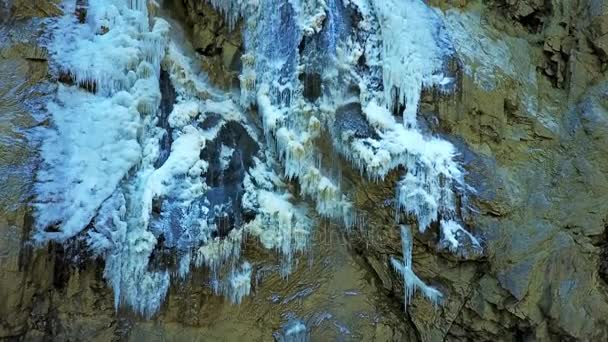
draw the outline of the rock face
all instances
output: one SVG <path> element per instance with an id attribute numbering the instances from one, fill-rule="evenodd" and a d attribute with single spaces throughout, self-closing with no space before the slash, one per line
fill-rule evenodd
<path id="1" fill-rule="evenodd" d="M 408 333 L 398 325 L 400 319 L 398 310 L 379 297 L 375 282 L 369 280 L 369 274 L 363 261 L 349 253 L 341 236 L 330 229 L 321 230 L 309 255 L 305 255 L 288 282 L 277 275 L 278 257 L 273 253 L 261 249 L 252 241 L 244 253 L 260 269 L 253 285 L 256 295 L 237 306 L 214 294 L 208 283 L 209 275 L 200 270 L 170 289 L 166 303 L 153 320 L 146 320 L 127 310 L 115 310 L 112 290 L 103 278 L 104 265 L 85 252 L 84 241 L 77 239 L 64 245 L 33 246 L 31 242 L 32 218 L 28 204 L 32 195 L 33 172 L 37 164 L 35 127 L 50 124 L 44 118 L 44 105 L 53 94 L 56 82 L 49 70 L 46 50 L 36 44 L 40 33 L 44 31 L 38 20 L 20 19 L 0 26 L 0 111 L 5 119 L 2 126 L 2 151 L 0 155 L 3 197 L 0 203 L 0 227 L 2 254 L 0 260 L 0 340 L 44 341 L 178 340 L 224 341 L 229 340 L 270 340 L 275 332 L 280 334 L 282 322 L 300 315 L 306 317 L 307 334 L 311 339 L 334 338 L 347 334 L 363 340 L 385 340 L 390 337 L 399 338 Z M 242 183 L 245 169 L 249 168 L 258 148 L 245 129 L 236 122 L 224 125 L 216 138 L 202 151 L 210 162 L 210 201 L 241 203 L 242 189 L 230 187 Z M 167 83 L 166 76 L 160 80 L 163 97 L 161 112 L 169 113 L 176 95 Z M 171 263 L 174 258 L 160 249 L 153 255 L 153 263 Z M 20 12 L 19 7 L 13 5 L 10 11 L 20 18 L 28 18 L 31 12 Z M 240 224 L 239 212 L 231 212 L 229 225 Z M 200 125 L 210 128 L 218 124 L 211 116 Z M 232 150 L 228 164 L 223 166 L 223 149 Z M 164 139 L 161 147 L 170 150 L 172 139 Z M 162 116 L 158 126 L 165 127 L 167 118 Z M 332 312 L 334 307 L 348 308 L 339 312 Z M 46 15 L 44 11 L 33 14 L 42 18 Z M 25 129 L 32 135 L 27 139 Z"/>
<path id="2" fill-rule="evenodd" d="M 63 246 L 53 245 L 34 248 L 29 240 L 32 223 L 31 211 L 27 204 L 32 196 L 31 189 L 36 162 L 35 140 L 28 139 L 26 132 L 48 122 L 40 122 L 41 112 L 47 99 L 55 91 L 55 86 L 48 82 L 48 67 L 46 50 L 37 45 L 38 34 L 42 27 L 35 21 L 25 19 L 0 25 L 0 111 L 3 117 L 0 168 L 2 200 L 0 204 L 0 243 L 1 247 L 0 268 L 0 313 L 0 338 L 10 340 L 42 340 L 51 336 L 63 340 L 89 335 L 108 341 L 112 336 L 101 332 L 113 322 L 113 308 L 103 303 L 111 303 L 111 294 L 100 277 L 101 269 L 93 262 L 85 262 L 70 267 L 72 256 Z M 12 9 L 16 18 L 42 17 L 60 12 L 52 2 L 36 1 L 32 2 L 14 1 Z"/>
<path id="3" fill-rule="evenodd" d="M 203 1 L 188 0 L 181 3 L 176 0 L 173 10 L 176 14 L 183 17 L 192 24 L 187 28 L 190 32 L 192 46 L 201 58 L 201 66 L 208 74 L 211 80 L 216 84 L 224 88 L 238 87 L 239 82 L 238 78 L 241 67 L 242 39 L 239 29 L 230 27 L 224 20 L 224 15 L 213 10 L 210 4 Z"/>
<path id="4" fill-rule="evenodd" d="M 323 229 L 313 249 L 312 269 L 300 264 L 288 282 L 273 276 L 261 278 L 253 296 L 240 306 L 229 306 L 202 284 L 205 278 L 199 271 L 184 283 L 172 285 L 166 304 L 151 322 L 113 308 L 113 295 L 102 278 L 103 266 L 78 252 L 77 242 L 68 246 L 51 245 L 34 248 L 28 242 L 32 222 L 27 205 L 36 155 L 19 130 L 40 124 L 34 115 L 53 89 L 48 82 L 46 52 L 34 44 L 40 27 L 25 18 L 58 14 L 57 8 L 49 1 L 14 1 L 11 8 L 16 18 L 24 18 L 0 28 L 0 113 L 10 113 L 11 120 L 1 126 L 2 137 L 9 137 L 0 154 L 3 195 L 0 208 L 0 338 L 28 340 L 127 340 L 179 339 L 198 340 L 247 339 L 268 340 L 291 312 L 309 313 L 328 303 L 344 306 L 345 313 L 379 314 L 370 318 L 316 316 L 307 323 L 314 328 L 312 340 L 341 336 L 330 328 L 346 322 L 360 326 L 349 338 L 382 341 L 493 340 L 504 341 L 535 340 L 608 340 L 608 241 L 606 229 L 608 218 L 608 81 L 606 68 L 608 52 L 608 0 L 571 1 L 487 0 L 481 1 L 430 1 L 446 11 L 447 22 L 457 23 L 470 13 L 482 13 L 476 20 L 480 34 L 489 39 L 489 47 L 504 42 L 502 53 L 508 56 L 504 65 L 486 67 L 495 57 L 489 49 L 480 48 L 470 55 L 463 44 L 457 49 L 460 79 L 457 94 L 448 96 L 429 91 L 424 94 L 420 112 L 429 129 L 458 145 L 467 174 L 467 182 L 477 190 L 470 200 L 472 214 L 465 215 L 467 225 L 484 241 L 485 255 L 467 259 L 436 251 L 434 233 L 415 234 L 413 257 L 415 270 L 423 280 L 441 290 L 447 298 L 438 309 L 418 295 L 402 313 L 403 285 L 400 275 L 390 267 L 390 256 L 401 255 L 401 244 L 392 202 L 397 173 L 390 174 L 384 182 L 364 181 L 347 161 L 341 161 L 344 188 L 354 194 L 354 204 L 364 214 L 364 229 L 355 230 L 343 244 L 326 240 L 340 238 L 335 230 Z M 202 1 L 175 1 L 173 10 L 189 27 L 193 47 L 213 82 L 226 89 L 237 85 L 243 43 L 238 30 L 231 30 L 220 15 Z M 255 146 L 241 127 L 228 127 L 206 152 L 215 163 L 210 169 L 222 169 L 218 149 Z M 340 110 L 337 129 L 350 129 L 364 135 L 370 130 L 355 103 Z M 229 165 L 225 177 L 240 179 L 254 150 L 238 149 L 232 153 L 246 153 L 242 164 Z M 255 261 L 273 257 L 248 241 L 247 257 Z M 356 284 L 361 292 L 354 303 L 343 298 L 352 294 L 344 284 Z M 238 188 L 227 192 L 238 201 Z"/>
<path id="5" fill-rule="evenodd" d="M 55 0 L 35 0 L 31 1 L 25 0 L 9 0 L 5 1 L 11 8 L 11 13 L 15 18 L 20 19 L 25 19 L 35 17 L 44 17 L 55 16 L 61 14 L 61 11 L 58 6 L 59 1 Z"/>
<path id="6" fill-rule="evenodd" d="M 463 299 L 449 330 L 442 336 L 455 339 L 507 339 L 562 340 L 567 339 L 606 340 L 605 313 L 607 309 L 606 284 L 602 277 L 606 219 L 606 162 L 602 155 L 605 148 L 602 140 L 606 117 L 606 76 L 603 52 L 587 43 L 598 39 L 592 24 L 607 2 L 488 1 L 484 16 L 492 24 L 485 28 L 490 32 L 511 26 L 516 28 L 500 35 L 506 41 L 513 38 L 520 40 L 536 74 L 536 82 L 506 76 L 492 91 L 482 90 L 466 73 L 457 97 L 437 101 L 436 97 L 428 96 L 426 100 L 429 110 L 438 113 L 438 131 L 464 142 L 464 161 L 468 161 L 469 181 L 479 191 L 473 200 L 479 211 L 471 223 L 486 240 L 487 259 L 456 267 L 471 272 L 462 289 L 455 287 L 450 294 Z M 433 260 L 416 267 L 445 277 L 446 271 Z M 531 92 L 539 101 L 537 106 L 525 106 L 525 92 Z M 467 272 L 460 271 L 451 279 L 442 283 L 461 284 Z M 431 336 L 446 325 L 440 323 L 440 327 L 422 328 Z M 513 64 L 519 68 L 527 68 L 523 59 L 514 59 Z M 451 318 L 449 306 L 444 315 Z M 517 51 L 512 50 L 511 55 L 517 58 Z M 418 312 L 410 312 L 415 318 Z"/>

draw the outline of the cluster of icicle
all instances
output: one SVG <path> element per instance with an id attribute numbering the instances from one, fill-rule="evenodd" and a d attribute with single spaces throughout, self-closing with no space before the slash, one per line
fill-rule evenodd
<path id="1" fill-rule="evenodd" d="M 344 133 L 332 136 L 336 149 L 368 178 L 380 180 L 399 167 L 405 167 L 406 172 L 396 186 L 397 209 L 416 218 L 419 231 L 423 232 L 434 222 L 440 222 L 440 247 L 463 254 L 466 247 L 475 252 L 482 250 L 479 242 L 458 221 L 456 191 L 471 191 L 464 183 L 464 174 L 456 159 L 457 151 L 451 143 L 422 133 L 417 127 L 416 117 L 422 90 L 426 88 L 444 89 L 454 81 L 445 74 L 447 60 L 455 54 L 440 15 L 421 0 L 348 0 L 339 6 L 349 6 L 363 15 L 354 28 L 360 38 L 346 35 L 323 73 L 327 75 L 323 81 L 337 88 L 337 76 L 344 83 L 356 83 L 361 92 L 355 101 L 362 104 L 363 114 L 377 136 L 361 138 Z M 277 146 L 277 154 L 283 163 L 286 177 L 297 181 L 303 194 L 313 199 L 318 213 L 331 218 L 341 218 L 346 225 L 354 223 L 353 207 L 347 196 L 342 193 L 339 180 L 332 179 L 321 169 L 315 140 L 326 128 L 331 135 L 336 107 L 353 99 L 341 89 L 331 89 L 313 106 L 302 99 L 302 86 L 297 77 L 297 71 L 302 69 L 298 48 L 301 39 L 320 31 L 314 18 L 319 18 L 317 8 L 329 10 L 335 7 L 336 1 L 315 0 L 292 2 L 276 0 L 259 0 L 255 6 L 241 1 L 214 3 L 217 9 L 238 8 L 238 12 L 225 13 L 231 18 L 243 16 L 246 43 L 241 88 L 243 105 L 255 104 L 261 114 L 267 141 Z M 375 68 L 381 68 L 382 91 L 372 87 Z M 397 105 L 403 106 L 403 124 L 397 122 L 390 110 Z M 361 72 L 355 68 L 362 55 L 372 71 Z M 413 274 L 411 267 L 403 275 Z"/>
<path id="2" fill-rule="evenodd" d="M 220 114 L 224 117 L 237 116 L 227 99 L 199 100 L 204 93 L 209 99 L 210 87 L 191 73 L 189 61 L 169 38 L 170 24 L 161 18 L 152 18 L 147 11 L 155 2 L 139 0 L 88 0 L 86 22 L 77 22 L 74 1 L 64 1 L 62 5 L 65 15 L 49 22 L 54 36 L 48 47 L 58 73 L 68 75 L 74 85 L 60 84 L 54 101 L 47 105 L 54 127 L 40 132 L 44 139 L 41 148 L 43 166 L 37 174 L 35 210 L 38 229 L 34 238 L 40 242 L 53 240 L 62 242 L 75 237 L 85 240 L 93 252 L 105 260 L 104 277 L 115 292 L 115 306 L 126 305 L 147 317 L 158 311 L 169 287 L 170 273 L 167 269 L 154 270 L 149 264 L 151 255 L 159 242 L 152 229 L 169 229 L 169 227 L 154 227 L 151 215 L 155 198 L 168 197 L 173 198 L 171 211 L 181 213 L 178 221 L 183 239 L 175 243 L 179 246 L 212 244 L 212 234 L 215 228 L 207 226 L 204 216 L 206 208 L 198 199 L 205 193 L 206 185 L 201 175 L 207 167 L 206 161 L 200 160 L 200 151 L 215 132 L 205 132 L 196 126 L 196 115 L 206 110 Z M 161 62 L 170 70 L 172 82 L 180 98 L 169 118 L 173 131 L 171 153 L 160 167 L 154 166 L 159 157 L 161 136 L 166 132 L 157 125 L 161 95 L 159 84 Z M 215 288 L 237 302 L 251 290 L 244 279 L 251 276 L 251 267 L 246 261 Z M 189 271 L 191 259 L 202 259 L 183 247 L 179 253 L 179 273 L 182 277 Z M 219 252 L 213 258 L 222 259 Z M 46 229 L 55 225 L 58 229 Z"/>
<path id="3" fill-rule="evenodd" d="M 208 189 L 203 176 L 209 164 L 201 158 L 201 150 L 216 137 L 221 126 L 228 121 L 238 121 L 245 125 L 241 109 L 229 96 L 211 87 L 196 66 L 177 43 L 171 40 L 169 23 L 148 13 L 157 3 L 149 0 L 88 0 L 86 22 L 80 23 L 75 15 L 75 1 L 67 0 L 61 4 L 65 15 L 49 22 L 53 37 L 48 46 L 56 72 L 71 79 L 73 85 L 59 84 L 56 99 L 47 106 L 54 126 L 40 131 L 43 140 L 41 151 L 43 166 L 37 174 L 35 209 L 37 229 L 34 239 L 41 243 L 51 240 L 63 242 L 73 238 L 84 239 L 93 253 L 105 260 L 104 277 L 114 291 L 116 307 L 124 305 L 147 317 L 158 311 L 168 290 L 171 276 L 186 277 L 192 265 L 209 267 L 213 290 L 238 304 L 250 293 L 253 268 L 247 261 L 239 261 L 244 234 L 258 236 L 265 247 L 277 250 L 283 258 L 281 274 L 286 276 L 291 270 L 293 253 L 306 249 L 312 224 L 304 207 L 295 204 L 286 186 L 267 163 L 258 159 L 245 178 L 244 209 L 256 212 L 256 218 L 222 238 L 216 236 L 218 228 L 206 220 L 212 208 L 204 196 Z M 159 126 L 161 94 L 159 84 L 162 66 L 178 96 L 167 121 L 173 133 L 170 155 L 159 165 L 161 140 L 166 131 Z M 161 242 L 156 238 L 161 235 L 177 250 L 177 270 L 157 269 L 150 264 L 151 256 Z M 200 128 L 208 113 L 220 116 L 220 124 L 209 129 Z M 160 215 L 152 216 L 154 200 L 163 199 Z M 225 164 L 232 153 L 222 149 L 222 159 Z"/>
<path id="4" fill-rule="evenodd" d="M 359 30 L 368 34 L 369 39 L 364 46 L 353 42 L 350 47 L 357 57 L 363 49 L 369 65 L 380 65 L 384 94 L 368 89 L 361 92 L 361 103 L 366 103 L 363 112 L 368 122 L 376 131 L 378 138 L 337 138 L 336 144 L 361 172 L 375 179 L 383 179 L 390 171 L 402 165 L 407 171 L 397 184 L 396 203 L 398 212 L 403 212 L 416 218 L 419 231 L 423 232 L 434 222 L 439 222 L 440 236 L 439 247 L 461 254 L 481 252 L 480 242 L 458 222 L 456 191 L 460 191 L 463 196 L 470 190 L 464 182 L 464 173 L 456 160 L 457 150 L 452 144 L 444 140 L 423 134 L 417 127 L 416 118 L 422 90 L 428 88 L 442 90 L 454 80 L 444 74 L 447 59 L 454 57 L 454 51 L 440 15 L 421 0 L 387 1 L 371 0 L 371 6 L 359 6 L 365 20 L 359 21 Z M 415 290 L 420 289 L 424 296 L 437 305 L 443 296 L 439 291 L 426 285 L 412 270 L 412 250 L 413 240 L 409 227 L 402 227 L 401 232 L 404 260 L 402 264 L 393 258 L 391 262 L 396 270 L 403 275 L 405 288 L 405 306 L 409 303 Z M 398 124 L 389 109 L 403 105 L 403 124 Z M 373 75 L 360 75 L 359 84 L 368 84 Z"/>
<path id="5" fill-rule="evenodd" d="M 422 233 L 434 222 L 440 222 L 441 246 L 456 252 L 463 242 L 479 249 L 479 242 L 457 222 L 456 190 L 465 193 L 468 189 L 464 182 L 464 174 L 456 159 L 458 152 L 452 144 L 442 139 L 426 135 L 416 128 L 416 115 L 422 89 L 433 87 L 440 89 L 454 80 L 444 74 L 446 62 L 454 53 L 440 16 L 421 0 L 389 1 L 372 1 L 373 12 L 362 5 L 361 9 L 364 19 L 359 24 L 359 30 L 368 34 L 370 38 L 365 47 L 358 43 L 351 43 L 350 49 L 360 55 L 363 49 L 369 64 L 382 66 L 383 94 L 369 88 L 361 92 L 360 101 L 365 104 L 362 111 L 370 125 L 376 130 L 378 138 L 338 138 L 336 144 L 361 172 L 374 179 L 383 179 L 391 171 L 402 165 L 407 171 L 397 185 L 396 203 L 399 210 L 417 218 L 418 228 Z M 398 124 L 390 110 L 396 103 L 403 106 L 403 124 Z M 362 74 L 358 84 L 369 84 L 370 75 Z"/>
<path id="6" fill-rule="evenodd" d="M 160 65 L 168 39 L 169 24 L 163 20 L 149 21 L 146 4 L 142 1 L 109 0 L 89 0 L 87 22 L 80 24 L 74 14 L 74 1 L 66 1 L 62 5 L 66 14 L 53 22 L 53 39 L 48 47 L 55 64 L 61 73 L 69 75 L 73 82 L 72 86 L 60 84 L 55 101 L 47 105 L 55 128 L 42 133 L 46 135 L 41 148 L 44 166 L 38 173 L 36 186 L 37 198 L 35 203 L 38 231 L 35 238 L 39 241 L 53 240 L 64 241 L 77 235 L 92 223 L 93 229 L 84 237 L 95 253 L 103 256 L 105 260 L 104 276 L 114 291 L 116 306 L 124 303 L 146 316 L 159 309 L 169 285 L 169 274 L 165 271 L 149 271 L 148 260 L 156 243 L 156 238 L 147 228 L 152 196 L 166 185 L 162 181 L 172 173 L 195 167 L 191 150 L 200 146 L 200 138 L 190 129 L 185 129 L 178 143 L 185 160 L 176 155 L 166 168 L 155 171 L 151 166 L 159 147 L 154 142 L 159 133 L 155 128 L 156 112 L 161 100 L 159 85 Z M 50 232 L 44 228 L 60 223 L 59 229 Z M 96 93 L 81 90 L 81 85 L 89 85 Z"/>
<path id="7" fill-rule="evenodd" d="M 277 250 L 283 259 L 281 273 L 286 276 L 292 269 L 293 254 L 307 249 L 313 224 L 304 205 L 296 205 L 283 179 L 297 182 L 302 195 L 312 200 L 319 215 L 341 221 L 346 227 L 355 224 L 355 210 L 349 196 L 342 191 L 339 178 L 325 168 L 317 142 L 322 135 L 329 133 L 337 150 L 365 175 L 378 181 L 402 165 L 407 171 L 397 185 L 398 209 L 416 218 L 421 232 L 433 222 L 441 221 L 441 245 L 456 252 L 464 240 L 476 247 L 480 245 L 457 221 L 455 191 L 465 188 L 462 170 L 454 159 L 457 150 L 449 142 L 422 134 L 416 127 L 416 113 L 422 89 L 451 82 L 442 72 L 444 60 L 451 52 L 437 32 L 441 21 L 421 0 L 255 0 L 210 1 L 213 6 L 226 15 L 229 26 L 235 28 L 241 19 L 245 42 L 240 98 L 233 99 L 209 86 L 190 60 L 170 38 L 170 24 L 148 13 L 156 2 L 141 0 L 89 0 L 86 23 L 77 22 L 73 0 L 62 3 L 66 14 L 53 23 L 54 38 L 48 47 L 59 73 L 68 74 L 74 85 L 60 85 L 56 100 L 48 105 L 54 129 L 45 130 L 41 153 L 44 165 L 37 175 L 36 198 L 37 241 L 63 241 L 83 235 L 93 252 L 105 259 L 104 277 L 113 289 L 117 308 L 122 303 L 149 317 L 159 309 L 169 287 L 171 272 L 148 265 L 160 232 L 170 238 L 176 224 L 181 231 L 173 241 L 178 253 L 178 277 L 186 277 L 192 264 L 211 269 L 213 289 L 238 303 L 251 291 L 252 264 L 238 260 L 245 233 L 257 236 L 266 248 Z M 220 129 L 201 129 L 206 113 L 219 114 L 223 121 L 244 120 L 241 111 L 255 105 L 262 120 L 267 152 L 245 176 L 243 208 L 256 212 L 256 218 L 221 238 L 206 218 L 210 209 L 204 197 L 208 187 L 203 176 L 208 166 L 199 153 Z M 297 77 L 306 63 L 298 50 L 303 39 L 311 39 L 322 34 L 324 95 L 314 103 L 304 99 L 303 86 Z M 360 90 L 356 99 L 376 136 L 363 138 L 348 134 L 334 135 L 335 109 L 353 96 L 340 87 L 344 84 L 357 84 Z M 168 73 L 178 96 L 168 121 L 173 133 L 171 152 L 161 166 L 157 166 L 164 129 L 158 127 L 161 66 Z M 405 263 L 392 262 L 406 281 L 406 301 L 416 287 L 435 302 L 442 296 L 428 289 L 411 268 L 411 234 L 402 233 Z M 339 22 L 345 5 L 363 14 L 351 33 Z M 398 122 L 389 110 L 395 102 L 405 105 L 404 124 Z M 159 218 L 152 218 L 155 199 L 171 198 Z M 369 71 L 356 68 L 362 54 L 372 67 Z M 283 165 L 283 178 L 274 174 L 273 159 Z M 384 91 L 372 86 L 380 68 Z M 94 93 L 80 89 L 94 86 Z"/>
<path id="8" fill-rule="evenodd" d="M 242 17 L 244 22 L 245 53 L 242 58 L 243 66 L 241 77 L 241 104 L 247 107 L 255 104 L 261 116 L 267 144 L 275 149 L 275 156 L 284 164 L 284 177 L 299 182 L 301 194 L 314 200 L 318 214 L 326 217 L 339 220 L 347 226 L 354 225 L 355 216 L 352 204 L 340 188 L 339 180 L 332 178 L 323 170 L 319 159 L 322 154 L 314 144 L 321 132 L 322 124 L 320 119 L 302 99 L 302 85 L 297 78 L 301 62 L 298 47 L 305 36 L 319 33 L 322 29 L 327 6 L 324 0 L 295 2 L 280 0 L 264 0 L 255 2 L 231 1 L 211 1 L 212 5 L 226 14 L 228 21 L 233 21 L 235 17 Z M 226 12 L 229 8 L 237 11 Z"/>
<path id="9" fill-rule="evenodd" d="M 414 293 L 419 289 L 422 293 L 434 306 L 439 304 L 443 296 L 441 292 L 436 289 L 425 284 L 414 272 L 412 268 L 412 257 L 413 239 L 410 227 L 406 226 L 400 226 L 403 257 L 403 262 L 398 261 L 396 258 L 392 257 L 391 262 L 395 270 L 403 276 L 404 280 L 404 299 L 405 307 L 407 307 L 408 302 L 410 302 Z"/>

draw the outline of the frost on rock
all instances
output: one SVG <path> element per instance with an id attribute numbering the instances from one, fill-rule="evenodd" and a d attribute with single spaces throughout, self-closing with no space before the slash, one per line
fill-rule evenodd
<path id="1" fill-rule="evenodd" d="M 517 82 L 521 85 L 520 97 L 522 106 L 529 114 L 534 116 L 546 127 L 556 132 L 559 126 L 555 119 L 554 108 L 546 104 L 540 105 L 536 91 L 538 87 L 537 73 L 534 64 L 530 62 L 532 56 L 528 40 L 513 37 L 492 28 L 492 25 L 485 25 L 483 16 L 477 11 L 462 11 L 454 9 L 450 9 L 443 14 L 446 28 L 460 59 L 462 60 L 463 71 L 483 90 L 490 92 L 499 87 L 506 85 L 505 80 L 510 79 Z"/>
<path id="2" fill-rule="evenodd" d="M 409 302 L 411 302 L 413 296 L 416 291 L 420 291 L 423 295 L 426 298 L 435 305 L 438 305 L 441 301 L 443 297 L 442 293 L 438 290 L 425 284 L 414 272 L 412 268 L 412 258 L 413 238 L 409 227 L 405 226 L 401 226 L 401 234 L 403 257 L 403 263 L 392 256 L 391 262 L 395 270 L 403 276 L 404 286 L 404 304 L 406 309 Z"/>
<path id="3" fill-rule="evenodd" d="M 477 11 L 461 11 L 454 9 L 450 9 L 443 14 L 446 28 L 455 49 L 458 53 L 458 57 L 463 60 L 463 71 L 474 79 L 476 84 L 487 91 L 491 91 L 499 85 L 502 77 L 507 76 L 527 86 L 536 86 L 536 71 L 531 62 L 530 49 L 526 40 L 505 35 L 501 32 L 494 30 L 491 25 L 485 25 L 483 16 Z M 517 61 L 517 65 L 513 62 Z"/>

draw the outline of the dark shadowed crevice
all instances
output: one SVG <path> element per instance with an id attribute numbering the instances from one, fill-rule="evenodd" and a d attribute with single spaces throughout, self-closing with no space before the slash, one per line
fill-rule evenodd
<path id="1" fill-rule="evenodd" d="M 168 119 L 173 109 L 177 96 L 176 92 L 171 82 L 169 74 L 163 69 L 161 69 L 160 79 L 159 84 L 160 82 L 161 99 L 159 111 L 159 118 L 157 126 L 163 128 L 165 131 L 161 139 L 159 156 L 154 166 L 158 168 L 162 166 L 169 156 L 171 150 L 171 146 L 173 142 L 173 130 L 169 124 Z"/>

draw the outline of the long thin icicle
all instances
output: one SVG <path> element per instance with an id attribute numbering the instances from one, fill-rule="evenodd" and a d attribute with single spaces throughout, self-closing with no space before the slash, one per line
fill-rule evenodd
<path id="1" fill-rule="evenodd" d="M 425 284 L 414 272 L 412 268 L 412 258 L 413 238 L 409 226 L 401 226 L 401 235 L 403 255 L 403 263 L 392 256 L 391 262 L 395 270 L 401 274 L 402 274 L 404 282 L 404 304 L 406 309 L 414 294 L 418 290 L 420 290 L 424 296 L 436 306 L 440 303 L 443 297 L 442 293 L 438 290 Z"/>

